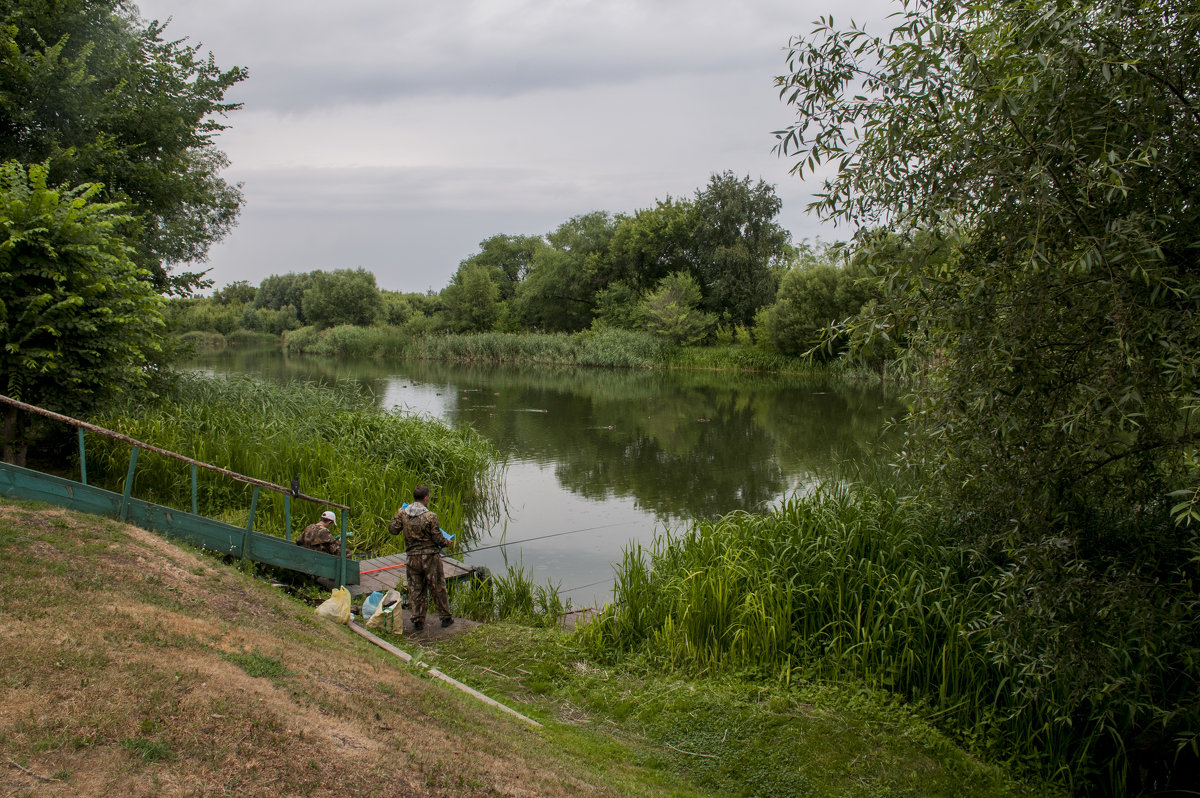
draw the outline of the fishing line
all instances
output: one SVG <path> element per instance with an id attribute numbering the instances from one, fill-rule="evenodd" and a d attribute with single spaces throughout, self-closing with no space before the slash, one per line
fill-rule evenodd
<path id="1" fill-rule="evenodd" d="M 610 579 L 605 579 L 585 585 L 571 588 L 567 590 L 561 592 L 571 592 L 588 588 L 607 583 L 613 581 Z"/>
<path id="2" fill-rule="evenodd" d="M 462 551 L 454 553 L 456 557 L 463 555 L 505 546 L 518 544 L 588 531 L 598 530 L 620 526 L 624 526 L 628 522 L 620 522 L 611 524 L 579 529 L 533 537 L 521 540 L 504 542 Z"/>

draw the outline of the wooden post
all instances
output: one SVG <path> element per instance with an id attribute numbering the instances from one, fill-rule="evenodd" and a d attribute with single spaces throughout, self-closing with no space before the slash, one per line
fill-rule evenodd
<path id="1" fill-rule="evenodd" d="M 132 450 L 129 465 L 125 482 L 123 497 L 118 518 L 124 522 L 127 516 L 128 504 L 132 488 L 136 464 L 139 451 L 139 446 L 134 446 Z"/>
<path id="2" fill-rule="evenodd" d="M 84 432 L 82 428 L 77 429 L 80 454 L 81 484 L 87 485 L 87 477 L 86 458 L 84 436 Z"/>
<path id="3" fill-rule="evenodd" d="M 343 510 L 341 514 L 341 531 L 339 553 L 338 578 L 339 586 L 344 586 L 346 582 L 347 567 L 346 560 L 346 556 L 347 536 L 346 532 L 347 524 L 347 511 Z"/>
<path id="4" fill-rule="evenodd" d="M 291 498 L 290 494 L 284 493 L 285 513 L 285 539 L 290 542 L 292 539 L 291 512 Z"/>
<path id="5" fill-rule="evenodd" d="M 197 477 L 197 466 L 193 463 L 190 467 L 191 473 L 191 495 L 192 511 L 193 515 L 198 515 Z"/>

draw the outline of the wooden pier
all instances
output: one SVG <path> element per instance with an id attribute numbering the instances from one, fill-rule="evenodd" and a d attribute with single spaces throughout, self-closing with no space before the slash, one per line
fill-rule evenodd
<path id="1" fill-rule="evenodd" d="M 405 580 L 405 554 L 395 554 L 359 561 L 359 580 L 357 584 L 347 585 L 352 597 L 373 592 L 394 589 Z M 443 556 L 443 569 L 447 583 L 469 578 L 483 572 L 482 568 L 468 566 L 460 561 Z"/>

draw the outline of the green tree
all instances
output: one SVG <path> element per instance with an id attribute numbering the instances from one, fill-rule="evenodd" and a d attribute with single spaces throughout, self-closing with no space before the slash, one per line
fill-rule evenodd
<path id="1" fill-rule="evenodd" d="M 306 322 L 320 329 L 341 325 L 371 326 L 379 321 L 384 311 L 383 299 L 377 287 L 374 275 L 361 267 L 354 270 L 316 271 L 311 274 L 310 287 L 304 291 L 302 300 L 303 314 Z"/>
<path id="2" fill-rule="evenodd" d="M 240 305 L 254 302 L 258 290 L 246 280 L 240 280 L 228 284 L 213 294 L 213 300 L 224 305 Z"/>
<path id="3" fill-rule="evenodd" d="M 549 246 L 534 253 L 532 270 L 518 288 L 515 306 L 517 316 L 526 328 L 539 328 L 552 331 L 577 331 L 589 326 L 595 312 L 597 292 L 608 286 L 613 278 L 610 245 L 618 222 L 606 212 L 598 211 L 574 217 L 546 236 Z"/>
<path id="4" fill-rule="evenodd" d="M 460 263 L 459 271 L 468 266 L 487 266 L 492 270 L 491 275 L 500 290 L 499 299 L 505 301 L 512 299 L 520 282 L 525 278 L 533 267 L 535 255 L 548 245 L 541 236 L 518 236 L 499 234 L 480 242 L 480 251 Z"/>
<path id="5" fill-rule="evenodd" d="M 934 486 L 960 541 L 1002 569 L 994 584 L 1000 609 L 987 630 L 995 659 L 1013 678 L 1003 687 L 1028 701 L 1027 723 L 1062 735 L 1055 760 L 1079 774 L 1104 767 L 1110 789 L 1163 789 L 1197 760 L 1189 747 L 1200 721 L 1195 689 L 1200 638 L 1197 600 L 1197 443 L 1200 282 L 1200 17 L 1193 3 L 1164 0 L 1065 3 L 1025 0 L 1019 3 L 914 3 L 888 38 L 822 24 L 811 40 L 794 40 L 780 94 L 797 109 L 798 122 L 778 134 L 780 150 L 797 158 L 797 173 L 831 162 L 836 168 L 812 207 L 820 214 L 862 226 L 858 249 L 880 276 L 886 299 L 856 328 L 865 338 L 884 333 L 909 340 L 908 364 L 921 381 L 908 450 Z M 1177 525 L 1167 516 L 1175 491 Z"/>
<path id="6" fill-rule="evenodd" d="M 647 329 L 668 339 L 676 344 L 685 345 L 696 344 L 705 339 L 716 323 L 716 316 L 701 310 L 699 306 L 702 298 L 700 288 L 695 279 L 685 272 L 676 272 L 662 279 L 657 288 L 645 298 L 642 307 Z"/>
<path id="7" fill-rule="evenodd" d="M 253 304 L 256 309 L 281 310 L 290 304 L 299 311 L 302 309 L 304 292 L 312 286 L 312 273 L 288 273 L 281 275 L 272 275 L 262 280 L 255 295 Z M 306 321 L 301 314 L 300 321 Z"/>
<path id="8" fill-rule="evenodd" d="M 0 160 L 16 160 L 26 164 L 49 163 L 49 184 L 103 183 L 102 199 L 121 202 L 133 220 L 124 227 L 138 264 L 151 271 L 158 290 L 184 294 L 203 284 L 202 273 L 171 271 L 172 265 L 203 260 L 211 244 L 225 236 L 235 223 L 242 200 L 240 190 L 219 177 L 227 158 L 214 145 L 214 137 L 226 126 L 217 120 L 239 106 L 224 101 L 225 92 L 247 75 L 240 67 L 224 71 L 185 40 L 163 39 L 164 25 L 141 22 L 133 6 L 121 0 L 9 0 L 0 11 Z"/>
<path id="9" fill-rule="evenodd" d="M 705 310 L 727 317 L 733 324 L 749 325 L 760 308 L 774 301 L 778 285 L 778 273 L 790 253 L 789 234 L 775 220 L 783 206 L 773 187 L 761 180 L 753 185 L 749 176 L 739 179 L 729 172 L 713 175 L 705 189 L 697 191 L 692 210 L 693 215 L 692 272 L 702 286 Z"/>
<path id="10" fill-rule="evenodd" d="M 685 200 L 675 200 L 668 196 L 665 200 L 658 201 L 654 208 L 637 210 L 632 217 L 619 218 L 610 246 L 614 280 L 619 280 L 635 291 L 643 291 L 651 289 L 672 272 L 694 270 L 697 217 L 692 203 Z"/>
<path id="11" fill-rule="evenodd" d="M 868 276 L 866 268 L 856 263 L 839 263 L 831 247 L 814 248 L 804 244 L 798 262 L 782 276 L 775 302 L 760 311 L 756 318 L 758 337 L 776 351 L 793 356 L 808 354 L 821 361 L 827 361 L 844 352 L 847 343 L 845 334 L 829 332 L 831 328 L 857 315 L 868 298 L 867 289 L 859 283 Z"/>
<path id="12" fill-rule="evenodd" d="M 454 330 L 461 333 L 490 331 L 496 323 L 500 311 L 499 301 L 501 290 L 492 277 L 495 269 L 487 265 L 477 262 L 461 265 L 450 285 L 441 292 L 448 318 Z"/>
<path id="13" fill-rule="evenodd" d="M 101 188 L 93 185 L 57 190 L 47 187 L 47 167 L 34 165 L 27 170 L 20 164 L 12 161 L 0 167 L 0 387 L 10 397 L 68 414 L 81 415 L 113 395 L 146 384 L 149 376 L 145 366 L 162 345 L 161 299 L 135 261 L 120 229 L 128 221 L 114 204 L 95 202 Z M 29 439 L 27 417 L 6 406 L 3 424 L 3 456 L 5 461 L 24 465 Z"/>
<path id="14" fill-rule="evenodd" d="M 596 294 L 596 305 L 593 326 L 632 330 L 639 329 L 644 320 L 642 305 L 643 296 L 624 282 L 616 282 Z"/>
<path id="15" fill-rule="evenodd" d="M 381 290 L 384 309 L 382 320 L 386 324 L 396 326 L 402 326 L 418 313 L 413 304 L 405 294 L 398 292 L 386 290 Z"/>

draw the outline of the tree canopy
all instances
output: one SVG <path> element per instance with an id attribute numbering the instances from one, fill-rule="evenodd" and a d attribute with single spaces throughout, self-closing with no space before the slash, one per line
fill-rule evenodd
<path id="1" fill-rule="evenodd" d="M 11 161 L 0 168 L 0 390 L 11 397 L 68 414 L 79 414 L 111 395 L 147 383 L 147 362 L 158 351 L 162 325 L 161 300 L 147 279 L 147 273 L 135 264 L 120 228 L 129 221 L 114 204 L 95 201 L 101 190 L 95 185 L 59 190 L 47 187 L 48 169 L 43 166 L 25 167 Z M 3 440 L 5 461 L 23 463 L 28 442 L 23 426 L 29 420 L 6 407 Z"/>
<path id="2" fill-rule="evenodd" d="M 829 246 L 814 247 L 803 244 L 797 263 L 782 275 L 775 302 L 761 310 L 756 318 L 756 327 L 764 344 L 784 354 L 798 356 L 810 353 L 818 360 L 826 361 L 843 352 L 846 345 L 844 336 L 822 339 L 830 325 L 851 319 L 857 315 L 868 298 L 867 288 L 863 285 L 868 274 L 860 264 L 843 262 Z"/>
<path id="3" fill-rule="evenodd" d="M 789 250 L 789 234 L 775 220 L 783 206 L 773 187 L 761 180 L 752 184 L 750 177 L 738 178 L 729 172 L 711 176 L 708 186 L 697 192 L 693 211 L 692 272 L 702 286 L 705 294 L 704 306 L 709 312 L 726 315 L 735 324 L 750 325 L 758 309 L 774 300 L 778 284 L 779 269 L 784 263 Z"/>
<path id="4" fill-rule="evenodd" d="M 907 365 L 920 379 L 907 453 L 935 488 L 960 541 L 985 561 L 1005 566 L 996 588 L 1003 606 L 990 630 L 996 656 L 1022 675 L 1011 686 L 1035 704 L 1053 693 L 1063 701 L 1056 722 L 1077 723 L 1079 748 L 1059 752 L 1063 757 L 1112 754 L 1113 779 L 1136 779 L 1141 767 L 1169 774 L 1176 748 L 1166 740 L 1192 723 L 1161 702 L 1200 650 L 1194 593 L 1174 588 L 1194 581 L 1200 515 L 1196 513 L 1200 274 L 1200 18 L 1193 3 L 1164 0 L 1065 3 L 1027 0 L 1016 3 L 910 3 L 888 37 L 824 22 L 809 39 L 793 40 L 780 95 L 796 109 L 797 122 L 779 133 L 779 147 L 804 175 L 827 163 L 834 169 L 811 208 L 859 227 L 858 256 L 878 273 L 884 300 L 855 327 L 863 340 L 884 335 L 908 341 Z M 1160 652 L 1153 661 L 1123 658 L 1138 648 Z M 1107 696 L 1124 692 L 1120 709 Z"/>
<path id="5" fill-rule="evenodd" d="M 49 165 L 49 184 L 101 183 L 103 200 L 123 202 L 131 220 L 125 227 L 138 264 L 151 272 L 157 289 L 184 295 L 203 283 L 202 275 L 190 272 L 172 273 L 172 265 L 203 261 L 210 246 L 225 236 L 235 223 L 243 199 L 239 189 L 219 176 L 227 161 L 214 138 L 226 126 L 218 120 L 240 106 L 224 100 L 225 92 L 247 76 L 243 68 L 220 69 L 213 58 L 183 40 L 164 39 L 165 25 L 140 20 L 135 7 L 124 0 L 10 0 L 0 7 L 0 159 Z"/>
<path id="6" fill-rule="evenodd" d="M 310 273 L 308 285 L 302 296 L 303 315 L 306 322 L 320 328 L 344 325 L 370 326 L 378 322 L 384 311 L 384 303 L 377 287 L 375 275 L 360 267 L 354 270 L 346 269 L 327 271 L 318 270 Z"/>

